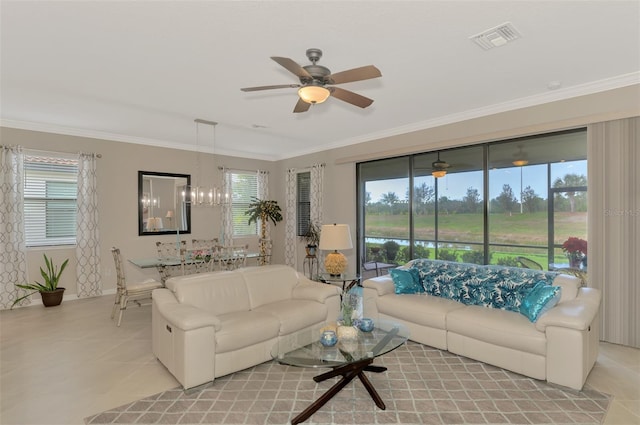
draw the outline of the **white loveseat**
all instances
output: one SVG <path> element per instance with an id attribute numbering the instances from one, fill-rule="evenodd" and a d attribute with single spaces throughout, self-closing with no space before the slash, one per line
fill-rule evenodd
<path id="1" fill-rule="evenodd" d="M 154 354 L 186 389 L 204 384 L 224 375 L 253 366 L 271 359 L 270 351 L 280 337 L 336 318 L 340 308 L 339 287 L 311 281 L 290 267 L 281 265 L 244 268 L 233 271 L 215 272 L 176 277 L 167 280 L 165 288 L 153 291 L 152 314 L 152 345 Z"/>
<path id="2" fill-rule="evenodd" d="M 547 279 L 552 279 L 552 284 L 562 288 L 559 302 L 533 322 L 518 312 L 478 305 L 473 305 L 444 297 L 424 293 L 408 294 L 396 294 L 393 278 L 389 275 L 369 279 L 363 282 L 364 315 L 374 318 L 393 320 L 403 323 L 409 328 L 412 340 L 538 379 L 580 390 L 597 358 L 599 338 L 599 321 L 598 317 L 601 295 L 597 289 L 582 287 L 579 279 L 570 275 L 559 274 L 554 277 L 547 275 Z M 468 265 L 456 263 L 457 277 L 466 275 L 471 278 L 484 267 L 490 267 L 505 275 L 517 273 L 514 268 Z M 429 281 L 441 279 L 446 285 L 455 281 L 456 276 L 426 276 Z M 404 268 L 419 267 L 415 263 L 429 264 L 429 260 L 415 260 Z"/>

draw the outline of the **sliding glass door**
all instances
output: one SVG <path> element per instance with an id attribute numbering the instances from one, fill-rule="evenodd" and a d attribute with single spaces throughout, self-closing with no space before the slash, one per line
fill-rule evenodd
<path id="1" fill-rule="evenodd" d="M 586 129 L 570 131 L 418 154 L 358 164 L 358 244 L 361 260 L 373 260 L 402 264 L 414 258 L 433 258 L 482 264 L 496 264 L 518 266 L 517 257 L 524 257 L 534 261 L 545 269 L 563 259 L 562 244 L 569 236 L 586 239 L 586 172 Z M 444 176 L 434 176 L 434 171 L 443 170 Z"/>

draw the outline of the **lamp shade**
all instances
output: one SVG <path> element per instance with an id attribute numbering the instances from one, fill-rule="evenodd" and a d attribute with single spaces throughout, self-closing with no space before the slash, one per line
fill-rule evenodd
<path id="1" fill-rule="evenodd" d="M 298 94 L 301 99 L 305 102 L 311 104 L 322 103 L 327 100 L 330 95 L 330 91 L 324 87 L 312 85 L 308 85 L 303 87 L 298 90 Z"/>
<path id="2" fill-rule="evenodd" d="M 319 249 L 324 250 L 337 250 L 352 249 L 353 247 L 349 225 L 345 224 L 332 224 L 328 225 L 323 225 L 321 229 Z"/>

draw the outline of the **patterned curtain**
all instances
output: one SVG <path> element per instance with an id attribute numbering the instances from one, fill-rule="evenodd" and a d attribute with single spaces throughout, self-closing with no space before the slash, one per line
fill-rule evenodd
<path id="1" fill-rule="evenodd" d="M 77 266 L 76 273 L 78 292 L 78 298 L 97 296 L 102 295 L 102 285 L 100 271 L 101 259 L 100 261 L 98 214 L 96 155 L 80 153 L 78 159 L 78 188 L 77 203 L 78 207 L 77 218 L 76 249 Z"/>
<path id="2" fill-rule="evenodd" d="M 310 216 L 311 222 L 318 226 L 323 225 L 323 181 L 325 164 L 316 164 L 311 167 L 310 178 L 311 176 L 310 183 L 311 187 L 310 194 Z"/>
<path id="3" fill-rule="evenodd" d="M 268 200 L 269 195 L 268 184 L 268 171 L 263 171 L 257 170 L 257 198 L 261 200 Z M 266 239 L 270 239 L 270 225 L 267 221 L 266 232 Z"/>
<path id="4" fill-rule="evenodd" d="M 22 147 L 0 146 L 0 218 L 0 269 L 0 308 L 6 309 L 11 307 L 14 300 L 26 294 L 27 292 L 14 286 L 15 283 L 27 283 L 26 251 L 23 210 L 24 178 L 23 174 L 24 166 L 24 158 Z M 18 305 L 29 304 L 31 300 L 25 299 Z"/>
<path id="5" fill-rule="evenodd" d="M 296 234 L 296 193 L 297 175 L 295 169 L 290 169 L 287 171 L 286 180 L 285 220 L 285 264 L 295 268 L 297 268 Z"/>
<path id="6" fill-rule="evenodd" d="M 233 197 L 231 196 L 228 198 L 230 199 L 229 203 L 222 206 L 221 219 L 221 228 L 220 243 L 229 246 L 233 245 L 233 230 L 232 207 Z M 227 169 L 223 169 L 223 193 L 231 194 L 232 186 L 232 178 L 231 174 Z"/>

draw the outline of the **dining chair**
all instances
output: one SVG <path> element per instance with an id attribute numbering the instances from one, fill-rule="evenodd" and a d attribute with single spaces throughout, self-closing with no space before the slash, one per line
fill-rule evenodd
<path id="1" fill-rule="evenodd" d="M 543 270 L 543 266 L 535 261 L 527 258 L 525 257 L 517 256 L 516 260 L 520 266 L 521 267 L 531 269 L 539 270 Z"/>
<path id="2" fill-rule="evenodd" d="M 213 247 L 206 247 L 208 248 L 192 249 L 181 249 L 181 269 L 182 275 L 201 273 L 212 271 L 214 259 L 213 253 L 214 249 Z"/>
<path id="3" fill-rule="evenodd" d="M 119 306 L 120 311 L 118 317 L 117 326 L 120 326 L 124 310 L 126 310 L 127 305 L 130 300 L 141 306 L 140 300 L 151 299 L 151 294 L 154 289 L 163 288 L 163 284 L 153 279 L 149 279 L 142 282 L 134 283 L 128 283 L 126 279 L 119 248 L 112 247 L 111 250 L 114 260 L 116 269 L 117 287 L 115 301 L 112 310 L 111 319 L 115 318 L 115 313 Z"/>
<path id="4" fill-rule="evenodd" d="M 180 241 L 180 243 L 174 242 L 160 242 L 156 242 L 158 258 L 162 259 L 169 258 L 180 260 L 181 258 L 181 251 L 186 248 L 186 241 Z M 183 274 L 183 268 L 181 263 L 177 263 L 176 265 L 164 265 L 157 268 L 163 284 L 170 277 Z M 180 245 L 180 249 L 176 248 Z"/>
<path id="5" fill-rule="evenodd" d="M 213 249 L 217 244 L 218 246 L 218 238 L 213 238 L 211 239 L 192 239 L 192 243 L 191 245 L 192 249 Z"/>
<path id="6" fill-rule="evenodd" d="M 156 242 L 156 245 L 159 258 L 180 258 L 180 250 L 186 249 L 186 241 L 181 240 L 179 246 L 177 242 Z M 180 248 L 178 249 L 178 245 Z"/>
<path id="7" fill-rule="evenodd" d="M 216 255 L 220 271 L 221 270 L 234 270 L 238 268 L 246 266 L 246 258 L 248 250 L 248 243 L 247 245 L 225 246 L 219 246 Z"/>

